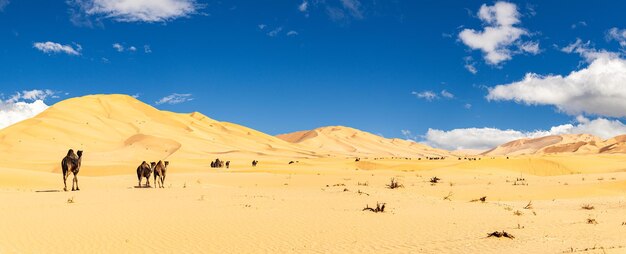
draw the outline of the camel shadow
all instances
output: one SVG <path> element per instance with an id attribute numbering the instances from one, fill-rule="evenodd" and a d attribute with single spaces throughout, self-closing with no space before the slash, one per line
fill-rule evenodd
<path id="1" fill-rule="evenodd" d="M 138 188 L 154 188 L 151 186 L 134 186 L 132 187 L 137 189 Z"/>
<path id="2" fill-rule="evenodd" d="M 37 190 L 34 192 L 40 193 L 55 192 L 61 192 L 61 190 L 55 189 L 52 189 L 48 190 Z"/>

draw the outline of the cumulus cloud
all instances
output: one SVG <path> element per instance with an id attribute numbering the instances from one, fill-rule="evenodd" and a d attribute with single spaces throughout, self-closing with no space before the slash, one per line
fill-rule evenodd
<path id="1" fill-rule="evenodd" d="M 561 51 L 567 53 L 574 53 L 578 54 L 586 60 L 589 63 L 597 59 L 602 58 L 610 59 L 611 58 L 618 58 L 619 54 L 614 52 L 610 52 L 605 50 L 598 50 L 592 47 L 590 41 L 584 42 L 580 39 L 578 39 L 573 43 L 572 43 L 567 46 L 562 48 Z"/>
<path id="2" fill-rule="evenodd" d="M 178 104 L 194 100 L 193 99 L 191 94 L 183 94 L 173 93 L 173 94 L 166 96 L 155 102 L 157 105 L 166 104 L 172 104 L 170 105 Z"/>
<path id="3" fill-rule="evenodd" d="M 112 46 L 113 48 L 119 52 L 123 52 L 124 51 L 124 47 L 120 44 L 118 43 L 114 43 Z"/>
<path id="4" fill-rule="evenodd" d="M 552 127 L 548 130 L 523 131 L 508 129 L 504 130 L 495 128 L 465 128 L 446 131 L 435 129 L 429 129 L 422 142 L 434 147 L 450 150 L 467 149 L 471 149 L 486 150 L 511 141 L 524 138 L 536 138 L 551 135 L 574 134 L 591 134 L 606 139 L 619 135 L 626 134 L 626 125 L 617 120 L 610 120 L 603 118 L 592 120 L 584 118 L 576 118 L 580 121 L 576 124 L 566 124 Z"/>
<path id="5" fill-rule="evenodd" d="M 572 72 L 566 76 L 556 75 L 541 75 L 529 72 L 521 81 L 500 85 L 490 88 L 487 96 L 487 100 L 504 101 L 513 101 L 530 105 L 552 105 L 562 112 L 572 115 L 586 114 L 613 117 L 626 117 L 626 60 L 604 54 L 595 59 L 585 68 Z"/>
<path id="6" fill-rule="evenodd" d="M 297 36 L 299 33 L 297 31 L 291 30 L 289 31 L 288 31 L 286 35 L 289 36 Z"/>
<path id="7" fill-rule="evenodd" d="M 514 54 L 526 52 L 533 54 L 539 53 L 539 43 L 530 43 L 521 41 L 521 37 L 530 34 L 526 29 L 516 26 L 521 23 L 519 17 L 522 15 L 518 12 L 516 4 L 500 1 L 491 6 L 484 4 L 481 6 L 477 14 L 479 19 L 484 22 L 485 26 L 481 32 L 473 29 L 463 29 L 459 34 L 459 39 L 466 45 L 472 49 L 477 50 L 481 50 L 484 54 L 484 58 L 488 64 L 497 65 L 503 62 L 511 59 Z M 511 49 L 515 44 L 518 48 L 518 50 Z"/>
<path id="8" fill-rule="evenodd" d="M 471 56 L 468 56 L 464 58 L 465 62 L 465 66 L 464 64 L 465 69 L 469 71 L 470 73 L 475 74 L 479 71 L 477 70 L 476 66 L 476 63 Z"/>
<path id="9" fill-rule="evenodd" d="M 156 22 L 166 22 L 183 17 L 187 17 L 196 13 L 203 7 L 194 0 L 68 0 L 67 2 L 71 8 L 70 12 L 72 21 L 83 21 L 91 17 L 98 19 L 106 18 L 121 22 L 145 22 L 149 23 Z"/>
<path id="10" fill-rule="evenodd" d="M 615 27 L 614 27 L 610 29 L 609 29 L 606 36 L 608 40 L 614 40 L 618 42 L 621 47 L 626 47 L 626 29 L 619 29 Z"/>
<path id="11" fill-rule="evenodd" d="M 40 113 L 49 107 L 43 101 L 48 97 L 53 97 L 55 93 L 50 90 L 33 90 L 27 91 L 19 92 L 5 100 L 0 99 L 0 130 L 16 123 L 30 118 Z"/>
<path id="12" fill-rule="evenodd" d="M 82 48 L 79 44 L 75 44 L 76 48 L 70 45 L 65 45 L 53 42 L 47 41 L 49 42 L 37 42 L 33 44 L 33 47 L 43 52 L 48 54 L 59 53 L 64 53 L 70 55 L 80 55 L 80 50 L 81 52 Z"/>

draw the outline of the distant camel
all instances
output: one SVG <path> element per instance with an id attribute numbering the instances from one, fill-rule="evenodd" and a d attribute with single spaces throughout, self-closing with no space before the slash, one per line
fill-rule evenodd
<path id="1" fill-rule="evenodd" d="M 154 168 L 156 164 L 155 162 L 151 162 L 151 164 L 149 164 L 145 161 L 143 161 L 141 165 L 137 168 L 138 186 L 141 187 L 141 182 L 142 178 L 146 177 L 146 183 L 145 187 L 150 187 L 149 179 L 153 169 Z"/>
<path id="2" fill-rule="evenodd" d="M 78 151 L 76 155 L 73 150 L 69 148 L 67 155 L 63 158 L 61 163 L 63 175 L 64 185 L 64 191 L 67 191 L 67 186 L 66 181 L 70 173 L 73 173 L 72 191 L 79 190 L 77 175 L 79 172 L 81 166 L 82 158 L 83 151 Z M 73 185 L 76 184 L 76 187 Z"/>
<path id="3" fill-rule="evenodd" d="M 166 161 L 160 161 L 155 165 L 154 170 L 154 176 L 155 186 L 156 188 L 158 184 L 160 188 L 164 188 L 163 183 L 164 185 L 164 180 L 166 176 L 167 168 L 170 162 Z M 157 181 L 157 177 L 159 178 Z"/>
<path id="4" fill-rule="evenodd" d="M 230 165 L 230 161 L 226 161 L 225 165 L 227 169 L 228 169 Z"/>
<path id="5" fill-rule="evenodd" d="M 224 167 L 224 161 L 221 161 L 219 158 L 217 159 L 213 162 L 211 162 L 211 167 L 214 168 L 220 168 Z"/>
<path id="6" fill-rule="evenodd" d="M 252 162 L 252 167 L 256 167 L 258 163 L 258 161 L 254 160 Z"/>

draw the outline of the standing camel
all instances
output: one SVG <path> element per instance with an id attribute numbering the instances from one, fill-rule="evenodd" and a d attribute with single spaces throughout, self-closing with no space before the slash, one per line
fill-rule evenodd
<path id="1" fill-rule="evenodd" d="M 76 191 L 80 190 L 78 184 L 77 174 L 78 174 L 81 166 L 82 158 L 83 151 L 78 151 L 76 155 L 71 148 L 67 154 L 62 160 L 61 164 L 62 168 L 64 184 L 64 191 L 67 191 L 67 186 L 66 181 L 70 173 L 74 174 L 73 175 L 72 187 L 72 191 Z M 73 185 L 76 184 L 76 187 Z"/>
<path id="2" fill-rule="evenodd" d="M 155 162 L 151 162 L 151 164 L 149 164 L 145 161 L 143 161 L 141 165 L 137 168 L 138 186 L 141 187 L 141 182 L 142 178 L 146 177 L 146 183 L 145 187 L 150 187 L 149 179 L 153 169 L 156 164 Z"/>
<path id="3" fill-rule="evenodd" d="M 155 186 L 156 188 L 158 184 L 160 188 L 164 188 L 163 183 L 164 185 L 164 180 L 166 175 L 168 164 L 169 166 L 169 161 L 160 161 L 155 165 L 154 170 L 154 178 Z M 157 180 L 157 176 L 159 178 L 160 182 Z"/>

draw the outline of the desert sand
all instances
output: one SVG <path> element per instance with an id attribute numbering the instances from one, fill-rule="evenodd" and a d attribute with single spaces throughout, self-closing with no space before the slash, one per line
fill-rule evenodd
<path id="1" fill-rule="evenodd" d="M 199 113 L 181 114 L 160 111 L 125 95 L 94 95 L 62 101 L 36 117 L 0 130 L 0 201 L 3 205 L 0 235 L 0 253 L 431 253 L 626 253 L 626 155 L 621 153 L 579 152 L 568 150 L 557 153 L 540 152 L 511 154 L 520 149 L 493 154 L 463 156 L 409 141 L 386 139 L 351 128 L 336 126 L 274 137 L 236 124 L 216 121 Z M 170 160 L 165 188 L 137 188 L 136 167 L 143 161 Z M 59 162 L 69 148 L 85 150 L 85 155 L 79 177 L 80 191 L 64 192 Z M 231 161 L 231 168 L 209 168 L 209 162 L 218 158 Z M 488 238 L 487 233 L 504 230 L 516 238 Z M 377 203 L 386 203 L 383 214 L 363 210 L 366 206 L 375 207 Z M 563 143 L 562 139 L 545 141 L 535 151 Z M 387 187 L 393 177 L 403 186 L 394 190 Z M 440 177 L 439 183 L 430 183 L 432 177 Z M 259 160 L 257 168 L 250 165 L 252 160 Z M 587 144 L 605 142 L 587 139 Z M 441 155 L 445 160 L 427 160 Z"/>

